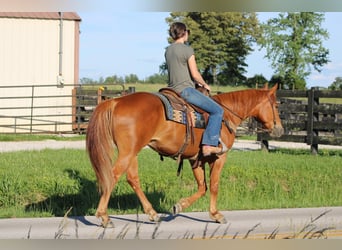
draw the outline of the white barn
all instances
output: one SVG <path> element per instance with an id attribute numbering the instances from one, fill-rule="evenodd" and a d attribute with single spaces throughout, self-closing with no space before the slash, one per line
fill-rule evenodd
<path id="1" fill-rule="evenodd" d="M 0 46 L 0 132 L 41 132 L 72 131 L 72 89 L 78 84 L 79 76 L 79 38 L 80 30 L 79 26 L 81 19 L 76 12 L 0 12 L 0 29 L 1 33 Z"/>

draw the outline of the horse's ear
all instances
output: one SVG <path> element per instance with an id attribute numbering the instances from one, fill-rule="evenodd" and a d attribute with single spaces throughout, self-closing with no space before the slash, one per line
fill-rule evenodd
<path id="1" fill-rule="evenodd" d="M 275 93 L 278 88 L 278 83 L 276 83 L 270 90 L 271 95 L 272 94 Z"/>

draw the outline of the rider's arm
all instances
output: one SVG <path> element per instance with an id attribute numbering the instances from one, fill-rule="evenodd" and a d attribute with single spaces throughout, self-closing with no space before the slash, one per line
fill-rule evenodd
<path id="1" fill-rule="evenodd" d="M 205 88 L 210 91 L 210 86 L 205 82 L 200 73 L 198 70 L 196 62 L 195 57 L 193 54 L 188 60 L 189 69 L 192 77 L 194 81 L 201 85 Z"/>

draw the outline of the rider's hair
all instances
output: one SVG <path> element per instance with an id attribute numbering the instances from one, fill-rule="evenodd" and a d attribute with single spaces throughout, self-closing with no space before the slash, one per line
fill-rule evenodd
<path id="1" fill-rule="evenodd" d="M 171 36 L 173 40 L 176 40 L 184 36 L 187 31 L 186 25 L 184 23 L 180 22 L 173 22 L 175 23 L 171 24 L 169 31 L 169 35 Z"/>

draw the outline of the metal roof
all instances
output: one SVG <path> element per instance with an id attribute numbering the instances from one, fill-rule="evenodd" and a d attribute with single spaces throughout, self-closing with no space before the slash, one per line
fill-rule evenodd
<path id="1" fill-rule="evenodd" d="M 37 19 L 60 19 L 60 17 L 59 12 L 0 12 L 0 18 L 18 18 Z M 81 19 L 79 15 L 75 12 L 61 12 L 64 20 L 70 20 L 81 21 Z"/>

